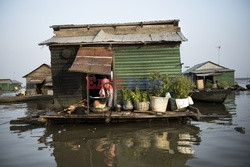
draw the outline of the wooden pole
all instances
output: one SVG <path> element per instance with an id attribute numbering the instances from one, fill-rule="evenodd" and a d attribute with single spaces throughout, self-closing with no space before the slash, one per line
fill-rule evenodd
<path id="1" fill-rule="evenodd" d="M 89 114 L 89 74 L 87 74 L 87 114 Z"/>

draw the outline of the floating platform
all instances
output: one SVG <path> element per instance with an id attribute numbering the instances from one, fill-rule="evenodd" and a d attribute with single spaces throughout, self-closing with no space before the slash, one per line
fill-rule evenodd
<path id="1" fill-rule="evenodd" d="M 21 96 L 5 97 L 1 97 L 0 100 L 0 104 L 3 103 L 8 103 L 23 102 L 31 101 L 40 100 L 52 100 L 53 98 L 53 96 L 51 95 L 33 95 L 31 96 Z"/>
<path id="2" fill-rule="evenodd" d="M 38 119 L 39 122 L 42 122 L 47 124 L 68 123 L 84 123 L 105 122 L 107 123 L 112 122 L 135 122 L 142 121 L 163 120 L 178 119 L 182 120 L 186 119 L 199 120 L 200 114 L 198 110 L 198 108 L 196 111 L 192 111 L 188 110 L 184 111 L 167 111 L 163 113 L 158 113 L 150 111 L 140 112 L 142 111 L 135 111 L 131 112 L 127 111 L 117 112 L 113 112 L 109 111 L 104 113 L 100 113 L 78 114 L 66 114 L 46 115 L 41 115 Z"/>

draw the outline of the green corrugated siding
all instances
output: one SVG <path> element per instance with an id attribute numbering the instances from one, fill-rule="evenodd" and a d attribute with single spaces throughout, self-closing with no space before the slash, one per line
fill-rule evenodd
<path id="1" fill-rule="evenodd" d="M 13 85 L 8 83 L 1 83 L 0 86 L 2 89 L 2 91 L 13 91 L 14 89 Z"/>
<path id="2" fill-rule="evenodd" d="M 219 82 L 225 81 L 230 85 L 234 85 L 235 80 L 234 79 L 234 71 L 230 71 L 232 72 L 224 72 L 223 74 L 214 76 L 214 80 L 216 81 L 217 80 Z"/>
<path id="3" fill-rule="evenodd" d="M 179 46 L 171 47 L 173 46 L 145 46 L 141 47 L 123 47 L 115 48 L 114 52 L 115 58 L 115 74 L 114 79 L 124 79 L 124 84 L 126 84 L 126 78 L 130 78 L 134 77 L 139 78 L 146 78 L 151 73 L 155 71 L 159 71 L 168 75 L 171 76 L 181 75 L 180 56 L 180 51 Z M 121 91 L 117 89 L 117 102 L 120 103 L 121 101 Z"/>

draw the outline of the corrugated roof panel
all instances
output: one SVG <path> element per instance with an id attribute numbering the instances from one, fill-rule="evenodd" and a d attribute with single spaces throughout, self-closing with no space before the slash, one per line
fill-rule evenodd
<path id="1" fill-rule="evenodd" d="M 104 48 L 80 48 L 78 51 L 77 55 L 70 69 L 69 68 L 70 71 L 86 73 L 95 74 L 105 74 L 109 75 L 111 72 L 111 68 L 112 58 L 113 54 L 112 51 L 104 49 Z"/>
<path id="2" fill-rule="evenodd" d="M 106 33 L 102 30 L 100 30 L 98 34 L 95 36 L 91 42 L 121 42 L 123 39 L 123 35 L 115 35 Z"/>
<path id="3" fill-rule="evenodd" d="M 110 42 L 120 44 L 125 43 L 129 43 L 148 42 L 160 42 L 165 41 L 178 42 L 185 41 L 186 39 L 179 31 L 178 35 L 177 33 L 167 33 L 147 34 L 137 34 L 117 35 L 105 33 L 102 29 L 97 34 L 96 36 L 88 36 L 68 37 L 53 37 L 39 44 L 40 45 L 59 44 L 66 44 L 83 43 L 96 44 L 105 42 L 108 43 Z"/>
<path id="4" fill-rule="evenodd" d="M 183 39 L 176 33 L 161 33 L 157 34 L 151 34 L 152 40 L 153 41 L 173 41 L 177 42 L 179 41 L 183 41 Z"/>
<path id="5" fill-rule="evenodd" d="M 127 34 L 129 35 L 124 35 L 123 42 L 152 42 L 151 35 L 149 34 Z"/>

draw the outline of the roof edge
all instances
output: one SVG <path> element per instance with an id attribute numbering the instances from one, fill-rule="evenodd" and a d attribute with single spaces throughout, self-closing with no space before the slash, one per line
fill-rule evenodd
<path id="1" fill-rule="evenodd" d="M 102 27 L 108 27 L 125 26 L 135 26 L 152 25 L 160 25 L 169 24 L 173 24 L 177 26 L 178 26 L 179 20 L 180 19 L 175 19 L 171 20 L 167 20 L 151 21 L 134 22 L 122 23 L 115 23 L 97 24 L 72 24 L 58 25 L 54 25 L 50 26 L 50 28 L 57 29 L 62 29 L 75 28 L 79 28 Z"/>
<path id="2" fill-rule="evenodd" d="M 51 66 L 45 63 L 44 63 L 38 67 L 27 74 L 22 77 L 22 78 L 26 78 L 27 76 L 35 71 L 41 67 L 45 65 L 46 66 L 49 68 L 51 68 Z"/>

